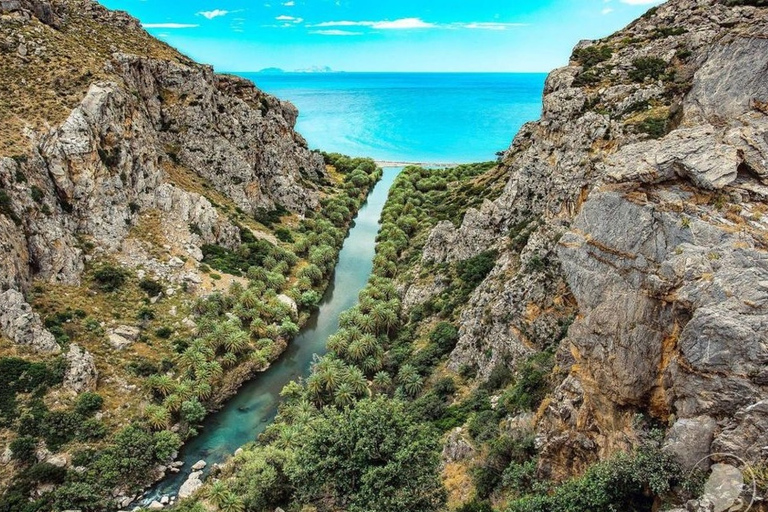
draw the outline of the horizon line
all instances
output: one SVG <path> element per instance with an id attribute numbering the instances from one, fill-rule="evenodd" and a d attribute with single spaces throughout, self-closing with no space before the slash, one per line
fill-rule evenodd
<path id="1" fill-rule="evenodd" d="M 297 70 L 263 71 L 269 68 L 265 68 L 260 70 L 217 70 L 216 73 L 250 73 L 267 75 L 272 74 L 278 75 L 283 74 L 318 75 L 343 74 L 370 74 L 379 73 L 402 74 L 500 74 L 548 74 L 553 70 L 541 71 L 436 71 L 432 70 L 428 71 L 397 70 L 393 71 L 387 70 L 359 71 L 346 71 L 342 70 L 324 71 L 303 71 Z"/>

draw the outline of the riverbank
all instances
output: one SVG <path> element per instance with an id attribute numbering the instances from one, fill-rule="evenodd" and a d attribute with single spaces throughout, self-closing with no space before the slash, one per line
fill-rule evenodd
<path id="1" fill-rule="evenodd" d="M 354 304 L 360 291 L 367 281 L 372 269 L 376 236 L 379 230 L 379 221 L 389 189 L 400 169 L 388 167 L 380 181 L 376 184 L 359 210 L 341 250 L 331 279 L 317 311 L 310 316 L 302 330 L 287 346 L 284 352 L 266 369 L 247 381 L 223 407 L 206 419 L 199 435 L 188 441 L 180 453 L 179 460 L 184 463 L 180 472 L 169 476 L 142 498 L 141 503 L 146 505 L 165 496 L 173 496 L 191 473 L 191 467 L 200 460 L 205 460 L 207 465 L 203 475 L 230 457 L 238 448 L 253 441 L 275 417 L 280 399 L 280 392 L 286 384 L 307 374 L 316 354 L 324 354 L 327 337 L 337 331 L 339 315 Z"/>

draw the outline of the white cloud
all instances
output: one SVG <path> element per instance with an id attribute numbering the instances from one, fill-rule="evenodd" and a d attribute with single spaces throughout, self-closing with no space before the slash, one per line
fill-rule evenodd
<path id="1" fill-rule="evenodd" d="M 424 21 L 418 18 L 404 18 L 391 21 L 382 21 L 376 22 L 371 26 L 375 29 L 395 30 L 406 29 L 411 29 L 432 28 L 436 25 Z"/>
<path id="2" fill-rule="evenodd" d="M 196 28 L 200 25 L 194 24 L 172 23 L 145 23 L 141 25 L 148 29 L 179 29 L 192 28 Z"/>
<path id="3" fill-rule="evenodd" d="M 455 29 L 460 28 L 482 30 L 505 30 L 516 27 L 526 26 L 526 24 L 520 23 L 492 22 L 461 22 L 446 24 L 437 24 L 424 21 L 419 18 L 402 18 L 397 20 L 371 21 L 352 21 L 346 20 L 322 22 L 310 26 L 319 28 L 328 27 L 368 27 L 373 29 L 384 30 L 430 29 L 439 28 Z"/>
<path id="4" fill-rule="evenodd" d="M 389 30 L 417 29 L 428 28 L 433 28 L 437 26 L 431 23 L 425 22 L 419 18 L 401 18 L 403 19 L 378 21 L 336 21 L 324 22 L 314 25 L 316 27 L 333 27 L 356 26 L 370 27 L 374 29 Z"/>
<path id="5" fill-rule="evenodd" d="M 288 21 L 294 23 L 300 23 L 304 20 L 301 18 L 286 15 L 282 15 L 275 18 L 275 19 L 279 21 Z"/>
<path id="6" fill-rule="evenodd" d="M 210 20 L 221 16 L 225 16 L 230 13 L 230 11 L 218 9 L 216 9 L 209 11 L 203 11 L 196 13 Z"/>
<path id="7" fill-rule="evenodd" d="M 456 26 L 469 29 L 496 30 L 505 30 L 511 28 L 525 26 L 527 24 L 517 23 L 487 22 L 472 22 L 468 23 L 457 24 Z"/>
<path id="8" fill-rule="evenodd" d="M 310 32 L 310 34 L 322 35 L 329 36 L 357 36 L 363 33 L 350 31 L 334 29 L 328 30 L 319 30 Z"/>
<path id="9" fill-rule="evenodd" d="M 283 3 L 282 5 L 288 7 L 290 7 L 295 6 L 295 2 L 293 0 L 289 0 L 289 1 Z"/>
<path id="10" fill-rule="evenodd" d="M 609 7 L 606 7 L 600 12 L 604 15 L 610 14 L 612 11 L 613 13 L 613 9 Z"/>

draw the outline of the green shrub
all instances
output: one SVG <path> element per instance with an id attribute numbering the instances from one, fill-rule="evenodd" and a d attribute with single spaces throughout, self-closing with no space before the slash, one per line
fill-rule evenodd
<path id="1" fill-rule="evenodd" d="M 75 405 L 75 412 L 83 416 L 89 416 L 100 410 L 103 406 L 104 400 L 100 395 L 94 392 L 83 392 L 77 397 Z"/>
<path id="2" fill-rule="evenodd" d="M 500 403 L 509 413 L 532 410 L 536 408 L 545 397 L 549 390 L 549 375 L 554 364 L 552 352 L 545 351 L 529 357 L 520 365 L 515 383 L 511 390 L 503 394 Z"/>
<path id="3" fill-rule="evenodd" d="M 429 336 L 430 342 L 438 346 L 443 353 L 448 353 L 454 348 L 459 338 L 459 334 L 458 331 L 454 325 L 448 322 L 439 322 L 430 333 Z"/>
<path id="4" fill-rule="evenodd" d="M 476 256 L 458 263 L 457 266 L 457 272 L 459 277 L 464 283 L 467 288 L 473 289 L 482 282 L 494 267 L 496 259 L 499 254 L 495 251 L 486 251 Z"/>
<path id="5" fill-rule="evenodd" d="M 162 284 L 157 281 L 145 278 L 139 282 L 139 286 L 142 290 L 146 292 L 149 297 L 155 297 L 161 294 L 163 290 Z"/>
<path id="6" fill-rule="evenodd" d="M 164 339 L 169 339 L 172 335 L 174 331 L 171 327 L 165 326 L 159 328 L 155 331 L 155 335 L 159 338 Z"/>
<path id="7" fill-rule="evenodd" d="M 6 215 L 8 217 L 17 225 L 21 225 L 21 220 L 15 212 L 13 208 L 13 203 L 11 198 L 5 190 L 0 190 L 0 214 Z"/>
<path id="8" fill-rule="evenodd" d="M 113 292 L 121 288 L 125 283 L 128 276 L 127 272 L 123 269 L 109 264 L 104 264 L 94 272 L 93 276 L 100 289 L 107 292 Z"/>
<path id="9" fill-rule="evenodd" d="M 439 440 L 435 432 L 410 418 L 401 402 L 384 398 L 359 401 L 355 408 L 341 412 L 332 408 L 326 409 L 314 424 L 291 470 L 291 479 L 297 490 L 297 497 L 303 502 L 313 502 L 319 499 L 330 499 L 329 508 L 356 511 L 399 512 L 403 510 L 431 511 L 440 509 L 445 501 L 445 493 L 438 477 L 439 455 Z"/>
<path id="10" fill-rule="evenodd" d="M 602 62 L 609 60 L 613 54 L 613 50 L 610 46 L 604 45 L 594 45 L 578 49 L 573 52 L 572 59 L 578 62 L 586 69 L 590 68 Z"/>
<path id="11" fill-rule="evenodd" d="M 532 460 L 536 454 L 533 436 L 503 436 L 492 440 L 489 444 L 488 456 L 471 470 L 472 477 L 479 497 L 485 499 L 489 497 L 502 483 L 505 470 L 512 464 L 525 464 Z"/>
<path id="12" fill-rule="evenodd" d="M 579 512 L 587 510 L 602 511 L 620 510 L 630 512 L 638 512 L 652 510 L 656 498 L 669 492 L 671 487 L 682 481 L 682 472 L 670 454 L 664 452 L 656 446 L 646 446 L 630 454 L 620 454 L 609 460 L 592 466 L 583 476 L 566 482 L 547 495 L 530 495 L 514 501 L 507 507 L 507 512 Z"/>
<path id="13" fill-rule="evenodd" d="M 42 202 L 44 198 L 44 192 L 38 187 L 34 185 L 32 185 L 30 189 L 30 194 L 33 200 L 37 203 L 42 203 Z"/>
<path id="14" fill-rule="evenodd" d="M 667 62 L 659 58 L 653 57 L 642 57 L 632 61 L 633 68 L 629 73 L 629 77 L 634 81 L 639 83 L 644 81 L 649 78 L 657 81 L 665 72 L 668 66 Z"/>
<path id="15" fill-rule="evenodd" d="M 503 362 L 500 362 L 492 369 L 487 380 L 480 385 L 488 391 L 494 391 L 504 387 L 512 380 L 513 374 L 507 363 Z"/>
<path id="16" fill-rule="evenodd" d="M 33 464 L 36 460 L 36 453 L 37 443 L 36 439 L 30 436 L 23 436 L 15 439 L 10 443 L 10 449 L 12 453 L 12 460 L 14 460 L 26 464 Z"/>
<path id="17" fill-rule="evenodd" d="M 649 117 L 634 125 L 638 132 L 647 134 L 650 138 L 655 139 L 660 138 L 667 134 L 669 121 L 668 118 L 662 117 Z"/>
<path id="18" fill-rule="evenodd" d="M 476 498 L 462 505 L 456 509 L 456 512 L 494 512 L 494 510 L 488 501 L 481 501 Z"/>
<path id="19" fill-rule="evenodd" d="M 490 410 L 486 410 L 476 413 L 470 420 L 468 427 L 468 431 L 469 433 L 475 441 L 481 443 L 492 439 L 498 435 L 499 427 L 499 421 L 494 411 Z"/>

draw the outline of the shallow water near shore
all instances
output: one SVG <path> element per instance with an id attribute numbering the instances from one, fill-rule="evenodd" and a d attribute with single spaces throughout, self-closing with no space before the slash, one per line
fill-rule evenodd
<path id="1" fill-rule="evenodd" d="M 225 461 L 240 447 L 254 440 L 275 417 L 280 398 L 279 393 L 288 382 L 307 375 L 315 354 L 324 355 L 327 338 L 338 329 L 339 315 L 357 302 L 358 295 L 367 282 L 372 270 L 376 236 L 379 230 L 379 220 L 390 188 L 402 167 L 384 168 L 384 175 L 371 192 L 366 203 L 361 207 L 339 255 L 339 260 L 329 286 L 317 310 L 285 351 L 269 368 L 241 387 L 235 396 L 225 403 L 224 407 L 207 418 L 198 436 L 192 439 L 182 448 L 179 459 L 185 463 L 178 474 L 171 474 L 157 485 L 142 499 L 142 503 L 148 503 L 165 495 L 175 495 L 191 472 L 191 466 L 200 460 L 206 460 L 206 474 L 213 464 Z"/>
<path id="2" fill-rule="evenodd" d="M 425 163 L 438 166 L 442 163 L 467 163 L 495 160 L 497 151 L 507 150 L 513 136 L 523 124 L 540 117 L 545 74 L 513 73 L 289 73 L 277 74 L 239 73 L 265 91 L 295 104 L 300 111 L 296 129 L 307 139 L 310 147 L 355 156 L 370 157 L 379 161 Z"/>

